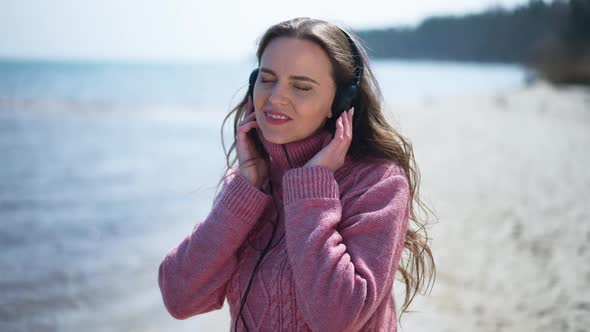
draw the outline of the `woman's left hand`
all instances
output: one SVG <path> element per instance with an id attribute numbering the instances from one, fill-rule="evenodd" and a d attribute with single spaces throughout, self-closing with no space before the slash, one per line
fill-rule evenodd
<path id="1" fill-rule="evenodd" d="M 354 110 L 354 106 L 350 110 L 343 112 L 336 122 L 336 130 L 334 136 L 331 140 L 331 142 L 320 151 L 310 160 L 306 163 L 304 167 L 321 166 L 327 167 L 335 171 L 341 167 L 344 163 L 347 152 L 352 140 L 352 127 Z"/>

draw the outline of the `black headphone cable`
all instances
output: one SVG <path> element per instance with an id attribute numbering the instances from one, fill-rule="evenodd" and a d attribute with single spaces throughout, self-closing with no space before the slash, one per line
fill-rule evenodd
<path id="1" fill-rule="evenodd" d="M 258 259 L 251 276 L 246 290 L 244 295 L 241 301 L 240 308 L 239 312 L 234 325 L 234 331 L 237 332 L 237 323 L 240 318 L 247 331 L 249 332 L 247 325 L 243 317 L 242 312 L 243 309 L 252 284 L 253 278 L 258 267 L 262 260 L 271 248 L 272 249 L 278 245 L 286 234 L 286 232 L 284 233 L 276 244 L 270 247 L 274 238 L 280 217 L 280 209 L 277 209 L 277 221 L 273 225 L 273 229 L 271 237 Z M 287 160 L 291 168 L 293 167 L 287 151 L 283 143 L 282 145 L 283 149 L 285 153 Z M 269 185 L 270 193 L 272 197 L 276 209 L 276 203 L 274 200 L 272 185 L 272 181 L 269 180 Z M 260 250 L 255 248 L 253 249 Z"/>

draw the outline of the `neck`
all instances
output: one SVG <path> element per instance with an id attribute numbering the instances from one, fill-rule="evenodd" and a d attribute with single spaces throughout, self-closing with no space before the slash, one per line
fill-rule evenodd
<path id="1" fill-rule="evenodd" d="M 285 171 L 294 168 L 298 168 L 303 166 L 312 158 L 324 147 L 329 143 L 332 136 L 329 130 L 321 128 L 311 135 L 301 140 L 282 144 L 274 143 L 267 140 L 260 129 L 256 127 L 256 131 L 262 144 L 270 158 L 271 168 L 278 169 Z"/>

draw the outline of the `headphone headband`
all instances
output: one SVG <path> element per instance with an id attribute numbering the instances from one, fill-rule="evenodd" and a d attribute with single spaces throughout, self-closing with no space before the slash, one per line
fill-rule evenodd
<path id="1" fill-rule="evenodd" d="M 343 33 L 347 39 L 352 50 L 353 60 L 355 64 L 353 83 L 357 86 L 360 84 L 361 77 L 363 72 L 362 58 L 359 50 L 349 33 L 340 27 L 338 27 Z"/>

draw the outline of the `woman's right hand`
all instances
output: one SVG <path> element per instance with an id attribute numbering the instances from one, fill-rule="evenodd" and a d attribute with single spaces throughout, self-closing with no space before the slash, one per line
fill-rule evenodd
<path id="1" fill-rule="evenodd" d="M 269 174 L 269 166 L 258 150 L 252 137 L 247 133 L 259 126 L 258 125 L 255 115 L 253 104 L 250 96 L 248 96 L 248 100 L 246 106 L 245 118 L 238 124 L 237 142 L 236 142 L 239 167 L 239 173 L 247 179 L 253 185 L 260 189 L 267 178 Z"/>

